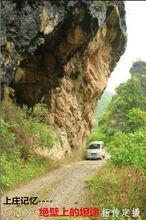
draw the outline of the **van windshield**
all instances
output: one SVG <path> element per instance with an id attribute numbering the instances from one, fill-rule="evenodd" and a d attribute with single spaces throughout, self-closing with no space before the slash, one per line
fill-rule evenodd
<path id="1" fill-rule="evenodd" d="M 100 144 L 92 144 L 88 146 L 88 149 L 100 149 Z"/>

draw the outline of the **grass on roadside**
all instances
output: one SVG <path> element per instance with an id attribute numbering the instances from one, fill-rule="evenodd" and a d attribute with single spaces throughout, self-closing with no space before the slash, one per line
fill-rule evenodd
<path id="1" fill-rule="evenodd" d="M 2 103 L 1 133 L 2 140 L 1 155 L 0 161 L 1 165 L 1 184 L 2 192 L 6 191 L 15 187 L 23 182 L 26 182 L 51 170 L 60 166 L 60 164 L 67 163 L 71 163 L 82 159 L 82 151 L 75 150 L 69 155 L 62 159 L 58 161 L 54 161 L 48 158 L 41 157 L 40 155 L 36 155 L 33 149 L 40 147 L 47 148 L 51 149 L 58 141 L 57 135 L 52 131 L 48 127 L 47 122 L 46 124 L 45 119 L 47 112 L 45 106 L 40 104 L 34 107 L 33 111 L 25 106 L 21 108 L 14 103 L 9 99 L 4 99 Z"/>
<path id="2" fill-rule="evenodd" d="M 52 160 L 39 157 L 37 155 L 33 154 L 32 154 L 27 162 L 24 162 L 18 158 L 17 158 L 15 162 L 14 160 L 8 161 L 6 157 L 7 156 L 2 155 L 1 158 L 1 167 L 2 173 L 1 178 L 1 182 L 3 185 L 2 190 L 2 194 L 7 191 L 14 188 L 22 183 L 27 182 L 32 179 L 40 176 L 51 170 L 56 168 L 59 167 L 59 163 L 55 163 Z"/>
<path id="3" fill-rule="evenodd" d="M 4 191 L 14 187 L 22 182 L 25 182 L 31 179 L 44 173 L 49 169 L 49 170 L 58 165 L 51 160 L 43 158 L 38 156 L 34 153 L 34 149 L 40 146 L 46 148 L 44 147 L 51 149 L 58 141 L 57 134 L 56 136 L 55 132 L 50 130 L 45 122 L 45 118 L 46 110 L 45 106 L 36 106 L 34 112 L 30 109 L 25 106 L 21 108 L 14 103 L 8 98 L 2 101 L 1 133 L 2 142 L 1 151 L 1 156 L 0 160 L 1 166 L 1 185 L 2 191 Z"/>
<path id="4" fill-rule="evenodd" d="M 141 169 L 137 168 L 126 167 L 122 168 L 116 168 L 104 167 L 93 177 L 87 181 L 87 192 L 88 203 L 92 207 L 97 207 L 101 210 L 105 208 L 106 209 L 113 210 L 113 208 L 116 208 L 122 211 L 124 208 L 128 209 L 132 212 L 132 209 L 139 208 L 140 210 L 140 214 L 141 218 L 138 219 L 146 219 L 146 205 L 145 207 L 146 201 L 146 178 L 143 173 Z M 119 218 L 114 218 L 117 219 L 125 219 L 121 217 L 117 217 Z M 110 217 L 109 219 L 115 219 L 111 217 Z"/>

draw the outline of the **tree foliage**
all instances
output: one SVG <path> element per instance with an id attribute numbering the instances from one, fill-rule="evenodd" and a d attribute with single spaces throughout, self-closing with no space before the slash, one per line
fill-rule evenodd
<path id="1" fill-rule="evenodd" d="M 141 73 L 134 73 L 131 78 L 127 82 L 123 83 L 117 88 L 116 93 L 113 97 L 108 107 L 104 113 L 99 117 L 98 122 L 98 128 L 93 132 L 88 141 L 95 140 L 103 140 L 105 143 L 112 156 L 111 161 L 114 166 L 129 166 L 141 167 L 146 173 L 146 128 L 146 99 L 145 94 L 146 82 L 145 84 L 141 82 Z"/>

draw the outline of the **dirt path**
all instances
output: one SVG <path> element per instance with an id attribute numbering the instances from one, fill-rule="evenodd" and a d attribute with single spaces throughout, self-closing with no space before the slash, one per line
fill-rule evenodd
<path id="1" fill-rule="evenodd" d="M 49 219 L 53 220 L 57 218 L 49 218 L 39 217 L 39 209 L 42 207 L 57 207 L 60 209 L 64 208 L 79 207 L 84 207 L 85 201 L 85 180 L 94 174 L 106 161 L 99 161 L 101 160 L 95 161 L 82 161 L 67 165 L 63 165 L 59 168 L 50 172 L 43 176 L 31 181 L 28 183 L 14 190 L 9 192 L 2 197 L 2 205 L 1 209 L 2 220 L 28 220 Z M 37 197 L 37 201 L 41 201 L 36 205 L 24 205 L 19 206 L 15 205 L 4 205 L 7 195 L 9 199 L 16 197 Z M 12 202 L 12 199 L 7 202 Z"/>

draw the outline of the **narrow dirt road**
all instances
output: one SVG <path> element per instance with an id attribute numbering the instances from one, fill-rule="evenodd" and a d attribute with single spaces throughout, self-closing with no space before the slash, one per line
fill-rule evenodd
<path id="1" fill-rule="evenodd" d="M 1 202 L 2 202 L 2 211 L 1 209 L 2 220 L 28 220 L 49 219 L 53 220 L 57 218 L 41 217 L 39 215 L 39 209 L 42 207 L 46 207 L 50 208 L 50 207 L 62 209 L 63 207 L 67 208 L 84 207 L 86 199 L 85 198 L 85 180 L 87 179 L 95 173 L 105 164 L 106 160 L 99 161 L 81 161 L 66 165 L 63 165 L 59 168 L 50 172 L 43 176 L 33 180 L 26 184 L 21 186 L 18 188 L 9 192 L 3 196 Z M 37 197 L 38 204 L 34 205 L 28 205 L 24 204 L 20 205 L 13 204 L 9 205 L 4 204 L 6 201 L 6 196 L 9 200 L 8 199 L 8 203 L 16 202 L 16 199 L 12 199 L 15 197 Z M 22 198 L 23 201 L 28 198 Z"/>

